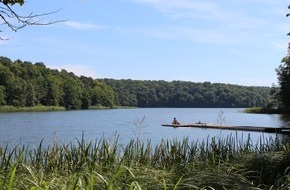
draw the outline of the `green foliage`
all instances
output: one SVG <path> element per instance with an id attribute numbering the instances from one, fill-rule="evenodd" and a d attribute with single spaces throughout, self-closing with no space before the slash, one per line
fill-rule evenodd
<path id="1" fill-rule="evenodd" d="M 69 110 L 74 109 L 87 109 L 101 107 L 105 107 L 112 108 L 116 106 L 145 107 L 226 107 L 231 108 L 254 107 L 262 107 L 267 105 L 270 101 L 270 87 L 251 87 L 207 82 L 199 83 L 176 81 L 169 82 L 163 81 L 147 81 L 125 80 L 103 79 L 98 80 L 83 76 L 79 77 L 74 74 L 65 70 L 60 71 L 47 68 L 42 62 L 33 64 L 30 62 L 18 60 L 12 61 L 5 57 L 0 57 L 0 106 L 7 105 L 17 107 L 32 107 L 36 105 L 53 106 L 62 106 Z"/>
<path id="2" fill-rule="evenodd" d="M 18 60 L 14 61 L 14 62 L 5 57 L 0 57 L 0 106 L 29 107 L 33 107 L 36 105 L 41 105 L 51 107 L 64 107 L 69 110 L 74 109 L 88 109 L 92 106 L 115 107 L 114 92 L 110 87 L 104 83 L 87 77 L 79 77 L 64 70 L 60 71 L 49 69 L 42 63 L 37 63 L 33 64 L 30 62 Z"/>
<path id="3" fill-rule="evenodd" d="M 289 178 L 290 172 L 289 164 L 290 160 L 289 144 L 278 139 L 266 141 L 261 137 L 260 143 L 252 144 L 250 139 L 236 139 L 230 136 L 224 139 L 213 138 L 200 142 L 192 142 L 187 139 L 179 140 L 163 140 L 153 148 L 149 142 L 145 143 L 133 138 L 127 145 L 120 145 L 118 135 L 112 140 L 103 139 L 88 143 L 83 138 L 74 143 L 60 145 L 54 144 L 49 147 L 43 147 L 41 142 L 37 148 L 17 147 L 10 150 L 6 147 L 0 147 L 0 188 L 5 189 L 32 189 L 36 190 L 45 189 L 133 189 L 194 189 L 198 190 L 207 189 L 235 189 L 239 190 L 250 189 L 288 189 L 290 184 Z"/>
<path id="4" fill-rule="evenodd" d="M 81 107 L 81 102 L 82 84 L 75 78 L 69 76 L 65 76 L 64 79 L 63 86 L 62 84 L 63 93 L 61 105 L 64 105 L 65 108 L 69 110 L 74 109 L 80 109 Z M 66 75 L 66 73 L 62 71 L 63 75 Z"/>
<path id="5" fill-rule="evenodd" d="M 0 106 L 7 104 L 6 103 L 6 101 L 5 98 L 6 100 L 5 96 L 6 98 L 5 91 L 5 87 L 0 85 Z"/>
<path id="6" fill-rule="evenodd" d="M 247 108 L 243 111 L 246 113 L 252 113 L 267 114 L 284 114 L 288 115 L 290 114 L 290 110 L 288 109 L 284 109 L 278 108 L 280 109 L 265 107 L 253 107 L 251 108 Z"/>
<path id="7" fill-rule="evenodd" d="M 284 58 L 282 59 L 282 63 L 276 70 L 278 77 L 278 82 L 280 86 L 279 92 L 279 96 L 281 99 L 281 101 L 286 108 L 289 109 L 290 109 L 290 56 L 289 54 Z"/>
<path id="8" fill-rule="evenodd" d="M 148 81 L 126 80 L 102 79 L 105 83 L 112 87 L 116 94 L 117 105 L 139 107 L 220 107 L 237 108 L 246 107 L 265 106 L 269 103 L 270 97 L 269 93 L 271 88 L 267 87 L 250 87 L 227 84 L 213 83 L 208 82 L 200 83 L 177 81 L 168 82 L 164 81 Z"/>

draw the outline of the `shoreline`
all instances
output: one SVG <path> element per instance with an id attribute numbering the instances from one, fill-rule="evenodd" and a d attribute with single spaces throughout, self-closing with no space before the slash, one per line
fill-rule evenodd
<path id="1" fill-rule="evenodd" d="M 39 112 L 56 111 L 63 111 L 67 110 L 63 107 L 59 106 L 46 106 L 38 105 L 40 106 L 27 107 L 23 107 L 7 106 L 1 106 L 0 109 L 0 113 L 4 113 L 17 112 Z"/>
<path id="2" fill-rule="evenodd" d="M 253 107 L 251 108 L 247 108 L 243 111 L 246 113 L 262 114 L 290 114 L 290 110 L 288 109 L 275 109 L 263 107 Z"/>
<path id="3" fill-rule="evenodd" d="M 68 110 L 61 106 L 46 106 L 40 105 L 38 106 L 28 107 L 24 107 L 6 106 L 0 106 L 0 113 L 4 113 L 19 112 L 41 112 L 58 111 L 70 111 L 72 110 Z M 89 109 L 75 109 L 78 110 L 96 110 L 113 109 L 134 109 L 137 107 L 119 106 L 110 107 L 100 106 L 91 106 L 93 107 L 89 107 Z"/>

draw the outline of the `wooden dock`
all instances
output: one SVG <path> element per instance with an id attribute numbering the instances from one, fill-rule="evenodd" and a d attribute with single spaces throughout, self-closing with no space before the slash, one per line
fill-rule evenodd
<path id="1" fill-rule="evenodd" d="M 267 127 L 249 126 L 235 126 L 223 125 L 204 123 L 188 123 L 186 124 L 162 124 L 162 126 L 169 127 L 175 127 L 173 128 L 182 127 L 192 127 L 201 128 L 208 129 L 206 128 L 214 129 L 233 130 L 243 131 L 258 132 L 275 133 L 290 134 L 290 127 L 285 128 L 275 127 Z"/>

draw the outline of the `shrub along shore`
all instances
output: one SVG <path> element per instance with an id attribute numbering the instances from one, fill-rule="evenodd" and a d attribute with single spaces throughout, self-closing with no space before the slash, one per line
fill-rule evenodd
<path id="1" fill-rule="evenodd" d="M 251 108 L 247 108 L 243 111 L 246 113 L 252 113 L 267 114 L 290 114 L 290 110 L 288 109 L 276 109 L 264 107 L 253 107 Z"/>
<path id="2" fill-rule="evenodd" d="M 67 110 L 63 107 L 59 106 L 46 106 L 38 105 L 40 106 L 27 107 L 23 107 L 7 106 L 0 106 L 0 112 L 37 112 L 54 111 L 63 111 Z"/>
<path id="3" fill-rule="evenodd" d="M 201 142 L 197 141 L 190 141 L 186 138 L 180 141 L 174 140 L 164 140 L 154 147 L 151 145 L 150 141 L 142 142 L 138 139 L 133 139 L 126 145 L 119 144 L 119 137 L 117 136 L 113 139 L 103 139 L 87 142 L 83 139 L 67 144 L 54 144 L 44 148 L 41 142 L 35 150 L 28 147 L 0 147 L 0 188 L 5 189 L 29 189 L 34 190 L 47 189 L 106 189 L 110 190 L 121 189 L 189 189 L 206 190 L 221 189 L 225 190 L 232 189 L 283 189 L 288 190 L 290 186 L 290 145 L 278 138 L 274 139 L 266 139 L 262 136 L 257 144 L 253 144 L 250 138 L 241 141 L 232 135 L 222 139 L 214 138 L 209 138 Z"/>
<path id="4" fill-rule="evenodd" d="M 56 111 L 66 111 L 66 108 L 61 106 L 44 106 L 40 105 L 38 106 L 28 107 L 24 107 L 6 106 L 0 106 L 0 113 L 3 112 L 39 112 Z M 98 109 L 98 110 L 105 109 L 133 109 L 136 107 L 120 106 L 109 107 L 101 106 L 92 106 L 87 109 L 91 110 Z"/>

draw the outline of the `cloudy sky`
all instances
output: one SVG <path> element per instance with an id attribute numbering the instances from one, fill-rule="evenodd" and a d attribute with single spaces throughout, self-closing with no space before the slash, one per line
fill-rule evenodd
<path id="1" fill-rule="evenodd" d="M 168 81 L 177 80 L 197 82 L 227 83 L 251 86 L 270 86 L 277 83 L 277 77 L 275 70 L 281 62 L 282 58 L 287 55 L 287 48 L 290 38 L 286 35 L 290 30 L 290 18 L 286 18 L 288 2 L 273 0 L 158 0 L 60 0 L 43 1 L 27 0 L 23 6 L 13 6 L 21 15 L 46 13 L 60 9 L 57 13 L 43 17 L 42 21 L 68 20 L 48 26 L 30 26 L 22 29 L 17 32 L 13 32 L 1 25 L 1 38 L 6 37 L 10 39 L 0 41 L 0 54 L 13 60 L 17 59 L 34 62 L 43 62 L 47 67 L 55 69 L 65 69 L 78 75 L 83 75 L 95 78 L 132 79 L 143 80 L 163 80 Z"/>

